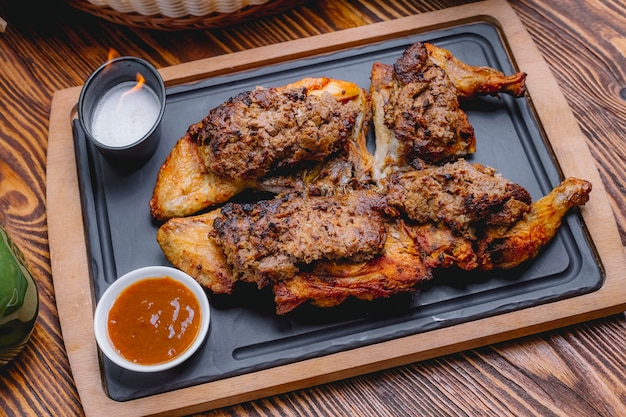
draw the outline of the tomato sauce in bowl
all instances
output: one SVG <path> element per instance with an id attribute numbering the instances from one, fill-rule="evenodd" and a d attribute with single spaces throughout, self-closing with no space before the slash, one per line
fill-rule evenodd
<path id="1" fill-rule="evenodd" d="M 135 372 L 157 372 L 174 367 L 190 358 L 203 344 L 209 328 L 210 316 L 210 307 L 207 295 L 201 285 L 183 271 L 168 266 L 148 266 L 131 271 L 114 281 L 103 294 L 97 304 L 94 316 L 94 331 L 96 340 L 102 352 L 106 357 L 119 366 Z"/>
<path id="2" fill-rule="evenodd" d="M 167 276 L 143 279 L 134 283 L 120 293 L 110 310 L 108 316 L 108 334 L 115 349 L 123 357 L 132 362 L 145 365 L 152 365 L 168 361 L 183 353 L 193 342 L 197 336 L 200 326 L 200 304 L 194 294 L 183 284 Z"/>

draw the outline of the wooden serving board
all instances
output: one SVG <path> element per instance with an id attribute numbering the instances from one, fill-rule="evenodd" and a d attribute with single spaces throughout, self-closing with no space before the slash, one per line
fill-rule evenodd
<path id="1" fill-rule="evenodd" d="M 514 64 L 529 74 L 527 86 L 537 117 L 549 140 L 564 175 L 584 178 L 592 182 L 594 187 L 590 201 L 580 210 L 605 272 L 605 282 L 598 291 L 482 319 L 284 365 L 125 402 L 117 402 L 108 397 L 103 386 L 98 351 L 93 332 L 94 297 L 89 277 L 88 252 L 84 230 L 72 128 L 80 87 L 58 91 L 53 98 L 50 120 L 47 175 L 48 229 L 53 279 L 62 331 L 74 378 L 86 415 L 183 415 L 237 403 L 426 359 L 626 311 L 626 258 L 606 193 L 584 138 L 550 70 L 517 16 L 504 0 L 490 0 L 482 2 L 289 42 L 197 61 L 160 70 L 167 87 L 356 47 L 472 22 L 488 22 L 499 28 Z"/>

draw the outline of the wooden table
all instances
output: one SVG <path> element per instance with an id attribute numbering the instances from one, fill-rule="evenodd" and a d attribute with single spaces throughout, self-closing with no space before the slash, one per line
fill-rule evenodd
<path id="1" fill-rule="evenodd" d="M 40 315 L 31 341 L 15 362 L 0 370 L 0 415 L 83 415 L 83 411 L 72 376 L 60 328 L 52 281 L 47 229 L 46 197 L 46 155 L 51 99 L 54 91 L 82 84 L 89 74 L 105 60 L 110 47 L 122 54 L 141 56 L 161 67 L 421 13 L 467 3 L 462 1 L 416 1 L 322 0 L 307 3 L 282 15 L 219 30 L 202 30 L 171 33 L 121 27 L 72 9 L 60 1 L 34 0 L 26 2 L 1 2 L 0 15 L 10 24 L 0 40 L 0 221 L 22 248 L 37 280 L 40 294 Z M 626 318 L 620 314 L 607 318 L 353 378 L 211 411 L 205 415 L 367 415 L 372 416 L 423 415 L 524 415 L 609 416 L 626 415 Z M 510 2 L 548 63 L 576 117 L 594 157 L 619 227 L 622 243 L 626 245 L 626 127 L 626 1 L 570 1 L 524 0 Z"/>

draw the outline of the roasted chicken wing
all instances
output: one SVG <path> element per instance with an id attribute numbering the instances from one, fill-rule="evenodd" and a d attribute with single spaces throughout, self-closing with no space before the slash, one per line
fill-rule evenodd
<path id="1" fill-rule="evenodd" d="M 482 66 L 472 66 L 465 63 L 456 58 L 447 50 L 430 43 L 425 43 L 429 56 L 430 60 L 445 71 L 448 76 L 457 88 L 457 96 L 462 100 L 468 100 L 480 95 L 490 95 L 495 96 L 501 93 L 507 94 L 517 97 L 522 97 L 526 91 L 526 87 L 525 83 L 527 74 L 523 72 L 518 72 L 507 76 L 500 71 L 490 67 Z"/>

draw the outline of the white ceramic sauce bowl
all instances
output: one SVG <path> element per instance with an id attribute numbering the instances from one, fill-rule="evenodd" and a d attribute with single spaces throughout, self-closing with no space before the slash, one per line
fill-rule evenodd
<path id="1" fill-rule="evenodd" d="M 109 286 L 100 299 L 97 305 L 94 316 L 94 330 L 96 340 L 103 354 L 117 365 L 126 369 L 137 372 L 157 372 L 172 368 L 187 360 L 203 344 L 209 329 L 210 317 L 210 306 L 204 289 L 189 275 L 175 268 L 164 266 L 148 266 L 131 271 L 117 279 L 114 283 Z M 122 291 L 138 281 L 149 278 L 155 278 L 165 276 L 169 277 L 185 285 L 195 296 L 199 301 L 201 321 L 198 333 L 191 345 L 182 353 L 168 361 L 152 365 L 147 365 L 135 363 L 126 359 L 119 354 L 113 346 L 108 333 L 108 316 L 111 308 Z"/>

